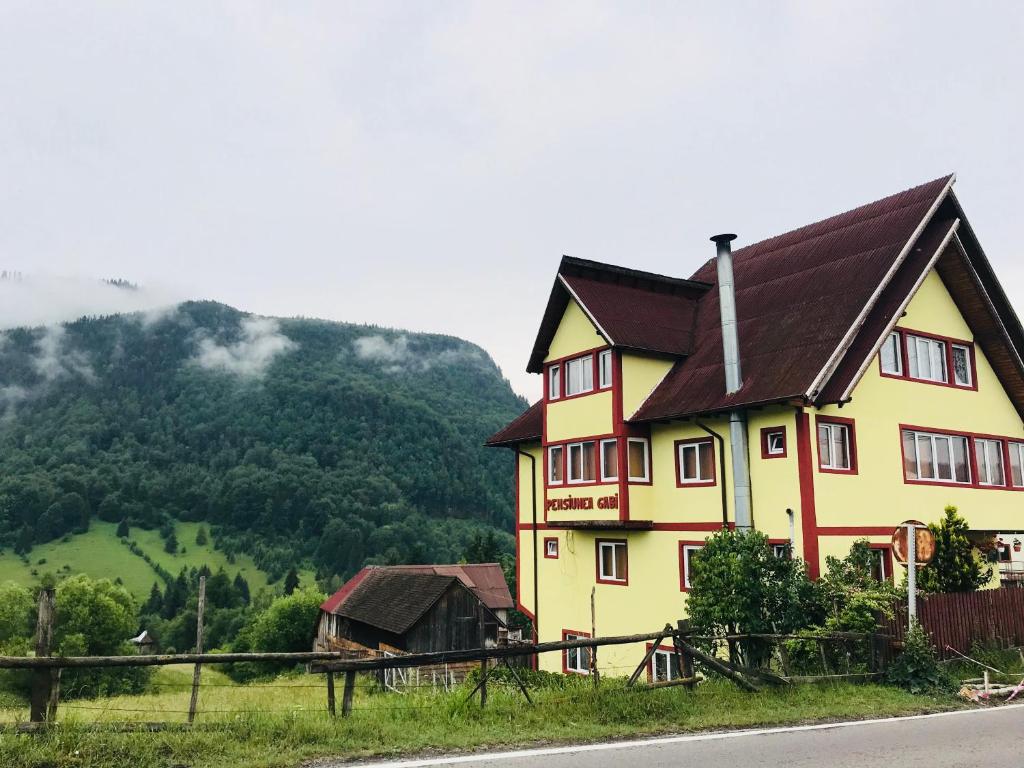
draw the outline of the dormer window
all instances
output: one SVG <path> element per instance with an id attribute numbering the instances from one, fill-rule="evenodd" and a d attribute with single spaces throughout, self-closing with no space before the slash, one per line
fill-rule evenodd
<path id="1" fill-rule="evenodd" d="M 566 395 L 571 396 L 593 391 L 594 385 L 593 355 L 586 356 L 565 362 L 566 372 Z"/>

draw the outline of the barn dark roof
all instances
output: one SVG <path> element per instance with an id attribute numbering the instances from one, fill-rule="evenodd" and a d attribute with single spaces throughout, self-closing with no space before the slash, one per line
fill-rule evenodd
<path id="1" fill-rule="evenodd" d="M 366 566 L 320 606 L 322 611 L 343 616 L 399 634 L 416 622 L 440 597 L 454 580 L 470 590 L 487 609 L 496 610 L 514 608 L 514 603 L 499 563 L 475 564 L 438 564 L 383 566 Z M 404 624 L 406 629 L 392 628 Z"/>
<path id="2" fill-rule="evenodd" d="M 453 576 L 443 576 L 382 568 L 370 570 L 360 582 L 332 613 L 396 634 L 403 634 L 419 620 L 458 579 Z"/>
<path id="3" fill-rule="evenodd" d="M 537 441 L 541 439 L 543 427 L 543 401 L 538 401 L 505 427 L 490 437 L 486 442 L 486 446 L 497 447 L 511 445 L 526 442 Z"/>

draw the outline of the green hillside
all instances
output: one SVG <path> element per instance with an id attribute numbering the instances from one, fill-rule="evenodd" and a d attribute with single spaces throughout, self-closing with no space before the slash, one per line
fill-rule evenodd
<path id="1" fill-rule="evenodd" d="M 57 577 L 85 573 L 95 578 L 119 579 L 141 603 L 149 594 L 152 584 L 161 580 L 151 565 L 130 550 L 116 535 L 116 524 L 94 521 L 87 532 L 38 545 L 23 557 L 10 552 L 0 557 L 0 582 L 11 581 L 27 585 L 36 585 L 47 573 Z M 255 564 L 251 557 L 244 554 L 234 557 L 232 564 L 227 556 L 209 543 L 200 545 L 194 543 L 201 523 L 178 523 L 175 527 L 177 539 L 184 543 L 184 552 L 167 553 L 158 530 L 131 529 L 129 539 L 133 541 L 158 564 L 172 574 L 177 574 L 182 567 L 198 569 L 205 565 L 212 571 L 223 568 L 232 579 L 239 572 L 255 593 L 268 586 L 267 576 Z M 303 583 L 312 583 L 313 572 L 299 570 L 299 576 Z"/>
<path id="2" fill-rule="evenodd" d="M 290 567 L 305 569 L 325 582 L 346 578 L 367 563 L 438 562 L 460 559 L 472 541 L 489 536 L 500 552 L 512 549 L 511 474 L 507 452 L 483 449 L 483 439 L 525 408 L 485 351 L 457 338 L 314 320 L 257 318 L 213 302 L 192 302 L 160 315 L 86 318 L 64 326 L 0 331 L 0 576 L 30 581 L 48 572 L 117 576 L 138 595 L 152 586 L 154 570 L 119 542 L 112 529 L 125 520 L 141 549 L 174 575 L 183 565 L 242 570 L 255 589 L 269 581 L 277 586 Z M 206 524 L 215 546 L 197 547 L 194 541 L 197 524 Z M 165 554 L 164 539 L 172 529 L 185 553 Z"/>

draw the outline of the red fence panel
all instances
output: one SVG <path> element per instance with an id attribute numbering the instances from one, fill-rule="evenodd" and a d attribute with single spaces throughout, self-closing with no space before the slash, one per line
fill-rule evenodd
<path id="1" fill-rule="evenodd" d="M 948 648 L 952 648 L 961 653 L 968 653 L 973 645 L 1004 647 L 1024 646 L 1024 589 L 1001 588 L 968 593 L 920 595 L 918 602 L 918 619 L 942 659 L 954 655 Z M 904 640 L 907 620 L 905 605 L 900 605 L 892 619 L 881 619 L 880 628 L 900 643 Z"/>

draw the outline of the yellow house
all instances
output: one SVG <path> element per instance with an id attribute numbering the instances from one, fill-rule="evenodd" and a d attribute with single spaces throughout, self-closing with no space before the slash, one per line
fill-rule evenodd
<path id="1" fill-rule="evenodd" d="M 906 519 L 937 520 L 946 504 L 956 504 L 973 529 L 1015 540 L 1024 528 L 1024 332 L 952 191 L 952 175 L 731 253 L 730 235 L 717 236 L 717 255 L 686 280 L 567 257 L 561 262 L 527 367 L 543 379 L 542 399 L 488 442 L 515 451 L 518 608 L 533 618 L 539 641 L 653 631 L 684 616 L 690 557 L 722 525 L 757 528 L 778 544 L 778 555 L 798 554 L 816 578 L 830 555 L 843 556 L 858 537 L 871 541 L 880 579 L 895 576 L 888 542 L 895 526 Z M 624 674 L 643 657 L 644 647 L 618 646 L 601 650 L 597 666 L 612 674 Z M 587 652 L 569 652 L 560 659 L 563 671 L 587 671 Z M 658 678 L 672 674 L 669 656 L 657 654 L 650 673 Z M 559 670 L 558 658 L 542 656 L 541 668 Z"/>

